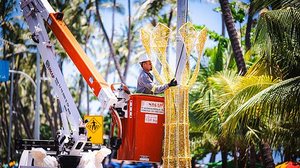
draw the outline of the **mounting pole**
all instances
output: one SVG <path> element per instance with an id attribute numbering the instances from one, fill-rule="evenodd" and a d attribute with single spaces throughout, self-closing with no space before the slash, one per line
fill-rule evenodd
<path id="1" fill-rule="evenodd" d="M 177 16 L 176 41 L 176 67 L 175 76 L 179 84 L 180 82 L 181 84 L 181 77 L 185 66 L 186 58 L 187 60 L 186 53 L 183 42 L 182 41 L 179 34 L 179 29 L 181 26 L 187 22 L 188 0 L 177 0 Z"/>

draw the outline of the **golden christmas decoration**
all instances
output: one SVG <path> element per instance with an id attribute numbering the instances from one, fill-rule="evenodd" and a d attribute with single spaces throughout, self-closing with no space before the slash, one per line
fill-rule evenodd
<path id="1" fill-rule="evenodd" d="M 205 42 L 206 41 L 207 31 L 204 27 L 199 33 L 189 21 L 180 27 L 179 31 L 179 35 L 184 45 L 185 51 L 187 55 L 184 69 L 181 78 L 181 82 L 175 87 L 171 87 L 165 91 L 165 132 L 163 146 L 163 167 L 168 168 L 190 168 L 191 166 L 190 146 L 189 137 L 189 90 L 196 81 L 200 67 L 200 61 Z M 167 48 L 170 42 L 169 40 L 172 33 L 171 29 L 160 23 L 151 30 L 149 30 L 142 28 L 140 33 L 142 42 L 147 54 L 151 60 L 158 60 L 161 64 L 161 73 L 153 65 L 152 71 L 157 81 L 161 84 L 169 82 L 170 80 L 174 78 L 174 74 L 167 60 Z M 197 61 L 192 75 L 191 75 L 190 63 L 189 59 L 194 48 L 197 50 Z"/>

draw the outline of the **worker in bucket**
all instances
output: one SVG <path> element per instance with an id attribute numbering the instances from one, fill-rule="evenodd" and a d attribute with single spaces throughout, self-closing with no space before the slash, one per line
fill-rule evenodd
<path id="1" fill-rule="evenodd" d="M 139 62 L 142 68 L 143 69 L 138 78 L 137 85 L 137 93 L 152 94 L 159 94 L 164 92 L 164 91 L 170 87 L 178 85 L 177 84 L 177 82 L 175 78 L 171 80 L 168 84 L 160 85 L 156 85 L 153 81 L 153 76 L 150 72 L 152 69 L 152 63 L 148 56 L 147 55 L 143 55 L 139 57 Z"/>

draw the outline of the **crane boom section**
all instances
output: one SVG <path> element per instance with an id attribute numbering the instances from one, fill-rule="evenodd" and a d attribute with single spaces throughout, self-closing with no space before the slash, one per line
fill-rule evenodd
<path id="1" fill-rule="evenodd" d="M 62 20 L 62 13 L 50 13 L 48 21 L 49 26 L 59 41 L 82 75 L 87 82 L 90 87 L 93 91 L 96 96 L 98 96 L 100 91 L 102 87 L 110 87 L 107 83 L 99 73 L 93 64 L 93 63 L 88 57 L 79 44 L 68 28 Z"/>

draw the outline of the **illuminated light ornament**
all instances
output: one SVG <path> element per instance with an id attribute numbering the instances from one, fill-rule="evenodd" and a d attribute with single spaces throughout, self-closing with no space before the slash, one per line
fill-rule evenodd
<path id="1" fill-rule="evenodd" d="M 206 28 L 202 29 L 199 33 L 190 22 L 188 22 L 179 28 L 180 39 L 182 40 L 187 55 L 184 69 L 181 78 L 182 79 L 178 86 L 174 87 L 171 87 L 165 91 L 165 132 L 163 146 L 163 168 L 190 168 L 191 166 L 190 144 L 189 139 L 189 91 L 190 89 L 196 81 L 200 67 L 200 60 L 206 39 L 207 33 Z M 157 81 L 161 84 L 169 82 L 174 77 L 174 73 L 171 69 L 167 61 L 166 50 L 169 44 L 169 38 L 172 33 L 170 28 L 160 23 L 150 31 L 142 28 L 140 33 L 142 42 L 147 54 L 152 61 L 158 60 L 161 64 L 162 74 L 153 65 L 153 73 Z M 194 48 L 197 50 L 197 62 L 192 75 L 190 68 L 190 63 L 189 59 Z"/>
<path id="2" fill-rule="evenodd" d="M 182 84 L 185 85 L 187 84 L 190 78 L 190 64 L 189 57 L 191 54 L 193 48 L 194 48 L 196 37 L 197 39 L 197 33 L 195 29 L 192 24 L 193 23 L 188 22 L 186 23 L 180 27 L 179 32 L 180 37 L 183 42 L 187 57 L 185 64 L 185 66 L 183 74 L 184 74 L 181 79 L 182 79 Z"/>
<path id="3" fill-rule="evenodd" d="M 152 53 L 151 55 L 150 42 L 150 31 L 149 33 L 146 29 L 142 28 L 140 32 L 141 40 L 143 45 L 145 49 L 147 54 L 151 60 L 153 60 Z M 155 67 L 154 65 L 152 68 L 152 71 L 154 75 L 155 76 L 157 81 L 161 84 L 165 83 L 166 81 L 163 79 L 162 78 L 159 73 Z"/>
<path id="4" fill-rule="evenodd" d="M 171 31 L 171 29 L 164 25 L 160 23 L 153 29 L 151 36 L 150 45 L 151 43 L 151 48 L 154 54 L 158 59 L 162 66 L 163 75 L 166 80 L 166 81 L 170 81 L 172 76 L 174 76 L 174 74 L 172 73 L 169 65 L 166 58 L 166 50 L 169 43 L 169 39 Z"/>

